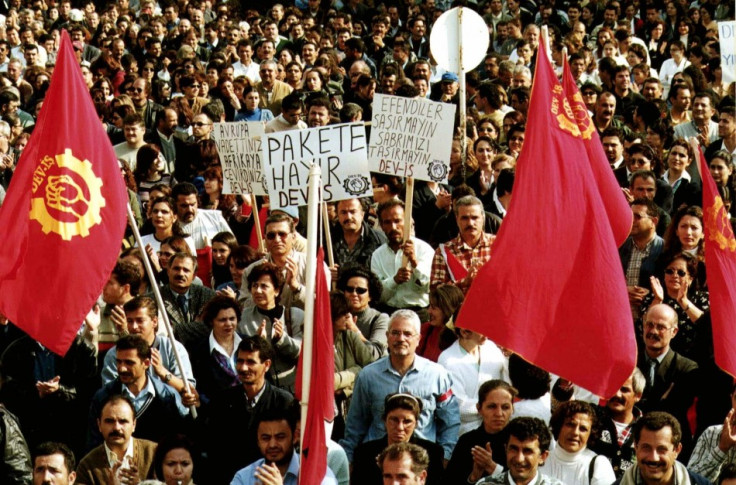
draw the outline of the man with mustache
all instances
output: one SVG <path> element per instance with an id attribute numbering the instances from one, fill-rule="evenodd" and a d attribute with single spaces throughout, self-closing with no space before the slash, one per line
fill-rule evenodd
<path id="1" fill-rule="evenodd" d="M 80 462 L 76 471 L 76 485 L 107 485 L 115 483 L 137 483 L 153 475 L 152 466 L 156 443 L 145 439 L 139 439 L 132 436 L 138 425 L 134 404 L 131 399 L 118 394 L 112 394 L 101 401 L 102 405 L 97 409 L 99 413 L 95 415 L 95 427 L 104 439 L 103 443 L 90 451 Z M 129 337 L 123 337 L 121 341 Z"/>
<path id="2" fill-rule="evenodd" d="M 92 399 L 88 421 L 88 449 L 98 445 L 107 439 L 105 429 L 97 426 L 101 413 L 111 396 L 120 395 L 130 400 L 133 405 L 135 422 L 135 438 L 157 441 L 161 436 L 184 431 L 187 424 L 185 418 L 189 412 L 182 402 L 179 393 L 156 377 L 149 377 L 148 369 L 151 365 L 152 352 L 150 346 L 141 335 L 131 334 L 118 339 L 116 350 L 117 377 L 98 390 Z"/>
<path id="3" fill-rule="evenodd" d="M 205 305 L 216 295 L 215 290 L 199 285 L 192 285 L 197 269 L 197 259 L 190 254 L 180 252 L 171 257 L 167 270 L 169 283 L 161 289 L 161 295 L 176 339 L 180 342 L 189 350 L 209 334 L 210 328 L 198 319 Z M 150 294 L 146 296 L 154 296 Z"/>
<path id="4" fill-rule="evenodd" d="M 674 416 L 678 420 L 682 431 L 682 444 L 685 450 L 683 454 L 686 459 L 691 450 L 692 438 L 686 413 L 694 401 L 698 371 L 698 364 L 684 357 L 671 349 L 670 342 L 678 332 L 678 318 L 674 309 L 666 304 L 658 304 L 650 307 L 643 318 L 643 349 L 639 350 L 637 367 L 645 376 L 647 383 L 640 402 L 640 406 L 643 412 L 664 411 Z"/>
<path id="5" fill-rule="evenodd" d="M 646 384 L 646 379 L 639 369 L 635 368 L 632 374 L 621 386 L 614 396 L 607 401 L 606 405 L 597 407 L 597 432 L 594 440 L 589 440 L 589 448 L 596 453 L 605 456 L 610 460 L 617 478 L 621 478 L 624 472 L 635 463 L 635 451 L 632 431 L 633 427 L 642 414 L 636 405 L 640 400 Z"/>
<path id="6" fill-rule="evenodd" d="M 257 439 L 258 421 L 262 414 L 269 410 L 286 409 L 294 398 L 289 392 L 271 385 L 266 379 L 274 358 L 274 351 L 270 343 L 258 334 L 242 339 L 238 347 L 236 362 L 236 368 L 241 386 L 233 387 L 214 395 L 210 405 L 202 409 L 210 436 L 223 438 L 210 440 L 208 453 L 213 462 L 212 471 L 215 475 L 211 483 L 225 483 L 230 481 L 238 470 L 252 463 L 261 457 Z M 238 437 L 236 447 L 231 440 L 224 437 Z"/>
<path id="7" fill-rule="evenodd" d="M 453 206 L 459 232 L 458 236 L 447 243 L 440 246 L 435 252 L 431 270 L 430 285 L 432 289 L 440 284 L 449 283 L 455 284 L 466 294 L 480 268 L 491 258 L 491 251 L 495 236 L 484 232 L 485 215 L 482 201 L 476 197 L 468 195 L 457 200 Z M 457 267 L 453 267 L 457 262 L 466 270 L 466 274 L 460 275 Z"/>
<path id="8" fill-rule="evenodd" d="M 194 240 L 197 249 L 202 249 L 208 246 L 213 237 L 220 232 L 233 232 L 225 220 L 220 210 L 207 210 L 198 208 L 198 191 L 195 185 L 188 182 L 182 182 L 174 186 L 172 193 L 172 197 L 176 201 L 177 217 L 181 228 L 185 234 L 189 234 Z"/>
<path id="9" fill-rule="evenodd" d="M 385 235 L 380 231 L 371 227 L 365 220 L 367 205 L 363 200 L 355 198 L 338 201 L 336 208 L 339 223 L 331 233 L 334 249 L 335 265 L 330 268 L 333 279 L 337 279 L 339 268 L 351 263 L 361 264 L 367 267 L 371 267 L 371 261 L 374 251 L 386 241 Z"/>
<path id="10" fill-rule="evenodd" d="M 415 237 L 404 240 L 404 203 L 398 199 L 391 199 L 380 204 L 376 210 L 383 231 L 386 235 L 388 242 L 380 246 L 374 253 L 371 260 L 371 269 L 381 281 L 383 288 L 381 299 L 382 310 L 389 314 L 400 308 L 415 310 L 422 321 L 428 321 L 427 308 L 429 304 L 429 278 L 434 252 L 429 244 Z"/>
<path id="11" fill-rule="evenodd" d="M 614 485 L 667 485 L 671 484 L 684 485 L 701 485 L 712 484 L 707 479 L 687 469 L 683 463 L 676 461 L 683 448 L 681 441 L 682 431 L 677 419 L 665 412 L 652 412 L 645 415 L 638 421 L 633 430 L 637 463 L 626 471 L 623 477 L 615 482 Z"/>

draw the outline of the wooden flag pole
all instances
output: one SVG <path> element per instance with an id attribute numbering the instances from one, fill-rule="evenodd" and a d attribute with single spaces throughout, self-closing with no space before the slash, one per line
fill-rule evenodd
<path id="1" fill-rule="evenodd" d="M 412 212 L 413 203 L 414 181 L 414 177 L 408 177 L 405 186 L 405 199 L 404 224 L 403 241 L 408 241 L 411 236 Z M 408 258 L 404 254 L 402 257 L 402 266 L 406 268 L 409 264 Z"/>
<path id="2" fill-rule="evenodd" d="M 265 246 L 260 221 L 259 211 L 255 194 L 250 194 L 252 210 L 257 236 L 258 246 L 258 250 L 261 254 L 265 253 Z"/>

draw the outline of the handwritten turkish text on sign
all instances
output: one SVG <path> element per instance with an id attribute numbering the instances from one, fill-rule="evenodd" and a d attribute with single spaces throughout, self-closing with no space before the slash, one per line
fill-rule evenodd
<path id="1" fill-rule="evenodd" d="M 724 84 L 736 81 L 736 21 L 729 21 L 727 22 L 718 22 L 718 26 L 720 46 L 722 77 L 722 81 Z"/>
<path id="2" fill-rule="evenodd" d="M 225 123 L 214 123 L 212 137 L 217 146 L 223 173 L 223 194 L 244 194 L 267 195 L 261 160 L 262 154 L 261 145 L 264 132 L 264 124 L 260 122 L 229 122 Z"/>
<path id="3" fill-rule="evenodd" d="M 360 197 L 372 196 L 372 186 L 366 158 L 366 147 L 367 143 L 364 125 L 360 123 L 349 123 L 312 128 L 305 130 L 292 130 L 266 134 L 264 138 L 263 153 L 266 168 L 266 175 L 271 207 L 307 205 L 307 188 L 309 171 L 312 163 L 318 163 L 321 169 L 323 200 L 328 202 Z"/>
<path id="4" fill-rule="evenodd" d="M 368 160 L 371 171 L 404 177 L 412 177 L 422 180 L 438 182 L 446 182 L 449 171 L 449 164 L 456 106 L 450 103 L 433 102 L 425 99 L 401 97 L 377 94 L 374 97 L 370 144 L 368 150 Z"/>

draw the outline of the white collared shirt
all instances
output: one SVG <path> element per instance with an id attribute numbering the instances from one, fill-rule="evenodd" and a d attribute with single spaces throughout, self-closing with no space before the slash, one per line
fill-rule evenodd
<path id="1" fill-rule="evenodd" d="M 236 332 L 234 335 L 234 349 L 232 355 L 228 355 L 227 351 L 218 343 L 214 336 L 214 332 L 211 332 L 209 338 L 209 346 L 210 354 L 214 351 L 219 353 L 228 358 L 228 361 L 232 370 L 237 371 L 235 366 L 238 346 L 242 339 Z"/>

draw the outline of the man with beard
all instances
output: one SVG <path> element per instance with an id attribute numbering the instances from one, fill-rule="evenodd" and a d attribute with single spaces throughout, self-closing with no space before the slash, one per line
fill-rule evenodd
<path id="1" fill-rule="evenodd" d="M 198 192 L 196 186 L 187 182 L 182 182 L 173 187 L 172 196 L 176 203 L 177 213 L 177 217 L 182 229 L 185 234 L 189 234 L 194 240 L 197 249 L 205 248 L 215 235 L 220 232 L 232 232 L 230 228 L 219 210 L 212 210 L 198 209 Z"/>
<path id="2" fill-rule="evenodd" d="M 643 412 L 656 411 L 665 411 L 675 417 L 683 430 L 682 439 L 678 438 L 677 442 L 682 442 L 686 449 L 685 458 L 692 440 L 687 414 L 688 410 L 694 401 L 698 368 L 697 363 L 684 357 L 671 349 L 670 342 L 678 332 L 678 316 L 673 308 L 665 304 L 658 304 L 650 307 L 644 317 L 643 331 L 644 349 L 639 351 L 637 366 L 648 382 L 639 405 Z"/>
<path id="3" fill-rule="evenodd" d="M 332 233 L 332 240 L 334 249 L 335 265 L 331 268 L 333 280 L 337 278 L 337 269 L 351 263 L 355 263 L 370 267 L 372 255 L 377 248 L 387 241 L 384 234 L 366 223 L 365 219 L 367 204 L 360 199 L 355 198 L 338 201 L 336 209 L 339 224 Z"/>
<path id="4" fill-rule="evenodd" d="M 457 441 L 460 423 L 458 402 L 451 389 L 452 378 L 443 367 L 416 354 L 420 338 L 420 321 L 416 313 L 410 310 L 398 310 L 391 317 L 387 332 L 389 355 L 363 368 L 355 383 L 353 397 L 346 422 L 345 438 L 340 442 L 352 462 L 354 448 L 362 442 L 378 439 L 387 433 L 382 419 L 385 396 L 392 393 L 401 392 L 409 393 L 420 399 L 424 405 L 415 432 L 419 437 L 436 442 L 443 447 L 447 461 L 450 457 Z"/>
<path id="5" fill-rule="evenodd" d="M 116 360 L 118 377 L 104 385 L 93 397 L 89 412 L 88 449 L 98 445 L 104 440 L 107 444 L 106 428 L 95 426 L 112 395 L 120 395 L 130 400 L 134 410 L 135 432 L 136 438 L 157 441 L 161 436 L 183 431 L 184 417 L 188 415 L 188 409 L 183 406 L 179 394 L 156 377 L 149 377 L 148 369 L 151 365 L 151 348 L 141 335 L 128 335 L 118 340 L 116 348 Z M 116 428 L 113 432 L 119 432 Z"/>
<path id="6" fill-rule="evenodd" d="M 378 205 L 377 214 L 382 228 L 389 241 L 376 249 L 371 259 L 371 269 L 381 281 L 383 288 L 381 303 L 385 312 L 390 313 L 401 308 L 415 310 L 422 321 L 428 321 L 427 307 L 429 303 L 429 279 L 434 252 L 429 244 L 413 236 L 404 242 L 404 203 L 397 199 L 391 199 Z"/>
<path id="7" fill-rule="evenodd" d="M 259 418 L 268 411 L 286 410 L 293 399 L 290 393 L 272 385 L 265 378 L 271 367 L 274 356 L 274 352 L 270 343 L 259 335 L 243 338 L 238 347 L 236 362 L 236 369 L 241 386 L 230 388 L 214 396 L 208 408 L 203 409 L 212 440 L 207 444 L 209 455 L 213 461 L 213 484 L 230 481 L 236 471 L 258 459 L 260 442 L 256 438 Z M 236 447 L 230 440 L 221 438 L 226 436 L 237 436 L 241 438 Z"/>

